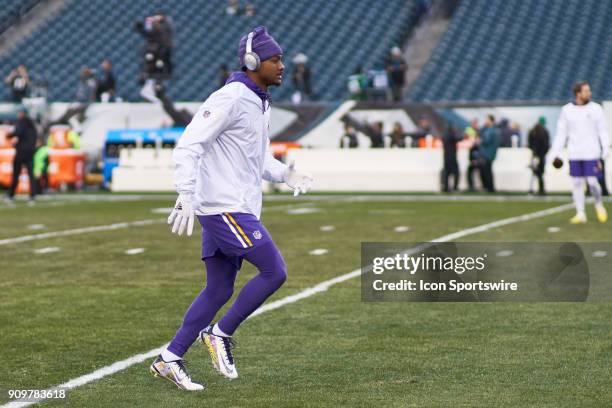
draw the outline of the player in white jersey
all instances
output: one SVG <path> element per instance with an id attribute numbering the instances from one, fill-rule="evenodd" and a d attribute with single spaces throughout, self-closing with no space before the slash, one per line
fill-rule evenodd
<path id="1" fill-rule="evenodd" d="M 580 81 L 574 85 L 573 89 L 575 97 L 574 101 L 563 106 L 558 120 L 556 134 L 551 151 L 550 157 L 554 158 L 553 165 L 558 168 L 563 164 L 559 156 L 563 148 L 567 146 L 570 171 L 573 182 L 572 196 L 576 209 L 576 215 L 569 220 L 573 224 L 579 224 L 588 222 L 585 210 L 585 183 L 587 183 L 594 199 L 597 219 L 602 223 L 607 221 L 608 216 L 602 200 L 602 191 L 597 179 L 602 170 L 600 162 L 606 159 L 609 152 L 609 138 L 607 126 L 603 110 L 599 104 L 591 101 L 591 91 L 588 82 Z"/>
<path id="2" fill-rule="evenodd" d="M 286 278 L 286 265 L 271 236 L 260 221 L 262 201 L 262 179 L 279 183 L 284 182 L 293 189 L 295 195 L 307 192 L 313 180 L 310 176 L 280 162 L 272 156 L 269 146 L 270 98 L 267 87 L 281 84 L 284 68 L 281 48 L 262 25 L 242 38 L 239 45 L 239 57 L 242 71 L 233 73 L 228 79 L 225 86 L 211 95 L 199 109 L 179 140 L 173 154 L 175 165 L 175 182 L 179 197 L 167 222 L 173 224 L 172 232 L 191 234 L 196 214 L 202 227 L 202 259 L 206 265 L 206 287 L 196 298 L 186 312 L 183 323 L 168 346 L 156 359 L 150 367 L 152 374 L 168 379 L 183 390 L 202 390 L 204 385 L 192 381 L 183 364 L 183 355 L 198 337 L 210 354 L 214 368 L 225 377 L 232 379 L 238 376 L 232 351 L 232 336 L 237 327 L 283 284 Z M 242 288 L 234 303 L 216 324 L 210 324 L 218 311 L 232 297 L 236 276 L 244 259 L 258 268 L 259 273 Z"/>

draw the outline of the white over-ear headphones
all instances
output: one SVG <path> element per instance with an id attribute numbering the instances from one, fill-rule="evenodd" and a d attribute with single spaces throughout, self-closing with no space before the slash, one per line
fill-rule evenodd
<path id="1" fill-rule="evenodd" d="M 245 54 L 243 60 L 244 65 L 248 70 L 253 71 L 257 71 L 260 66 L 260 58 L 257 53 L 253 52 L 252 48 L 252 44 L 254 32 L 250 32 L 247 37 Z"/>

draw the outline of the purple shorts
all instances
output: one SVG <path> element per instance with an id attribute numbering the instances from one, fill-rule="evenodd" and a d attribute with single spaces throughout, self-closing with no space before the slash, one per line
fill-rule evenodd
<path id="1" fill-rule="evenodd" d="M 239 263 L 238 268 L 240 267 L 242 257 L 249 252 L 268 242 L 272 241 L 270 234 L 259 220 L 254 215 L 246 213 L 224 213 L 215 215 L 198 216 L 199 221 L 202 226 L 202 259 L 213 256 L 219 251 L 228 257 L 236 257 Z"/>
<path id="2" fill-rule="evenodd" d="M 600 171 L 598 165 L 600 160 L 569 160 L 570 176 L 575 177 L 595 177 L 599 176 Z"/>

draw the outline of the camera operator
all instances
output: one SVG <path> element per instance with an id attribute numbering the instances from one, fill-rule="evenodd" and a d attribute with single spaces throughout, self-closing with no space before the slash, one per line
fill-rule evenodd
<path id="1" fill-rule="evenodd" d="M 157 11 L 154 15 L 146 17 L 144 22 L 137 22 L 134 29 L 144 37 L 146 42 L 144 48 L 144 69 L 140 76 L 140 80 L 145 83 L 140 95 L 149 94 L 154 95 L 154 90 L 149 88 L 155 87 L 156 83 L 171 77 L 172 71 L 171 51 L 173 46 L 172 41 L 173 35 L 171 21 L 163 11 Z"/>

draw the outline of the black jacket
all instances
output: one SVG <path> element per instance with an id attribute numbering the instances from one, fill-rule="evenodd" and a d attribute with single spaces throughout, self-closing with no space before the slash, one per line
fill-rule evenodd
<path id="1" fill-rule="evenodd" d="M 377 129 L 373 126 L 366 122 L 362 122 L 354 118 L 348 113 L 341 118 L 341 121 L 353 127 L 353 128 L 369 137 L 371 141 L 371 148 L 384 148 L 384 139 L 382 131 Z"/>
<path id="2" fill-rule="evenodd" d="M 25 118 L 17 120 L 14 131 L 13 131 L 11 136 L 18 137 L 18 141 L 15 147 L 18 155 L 19 154 L 33 153 L 35 149 L 37 137 L 37 131 L 35 126 L 33 122 L 29 117 L 25 117 Z"/>
<path id="3" fill-rule="evenodd" d="M 443 144 L 444 164 L 452 164 L 457 163 L 457 143 L 463 139 L 463 135 L 455 128 L 450 125 L 442 140 Z"/>
<path id="4" fill-rule="evenodd" d="M 550 142 L 549 133 L 545 127 L 539 124 L 537 124 L 534 128 L 530 130 L 528 137 L 528 144 L 529 148 L 533 151 L 534 155 L 538 157 L 544 157 L 548 151 L 550 147 Z"/>

